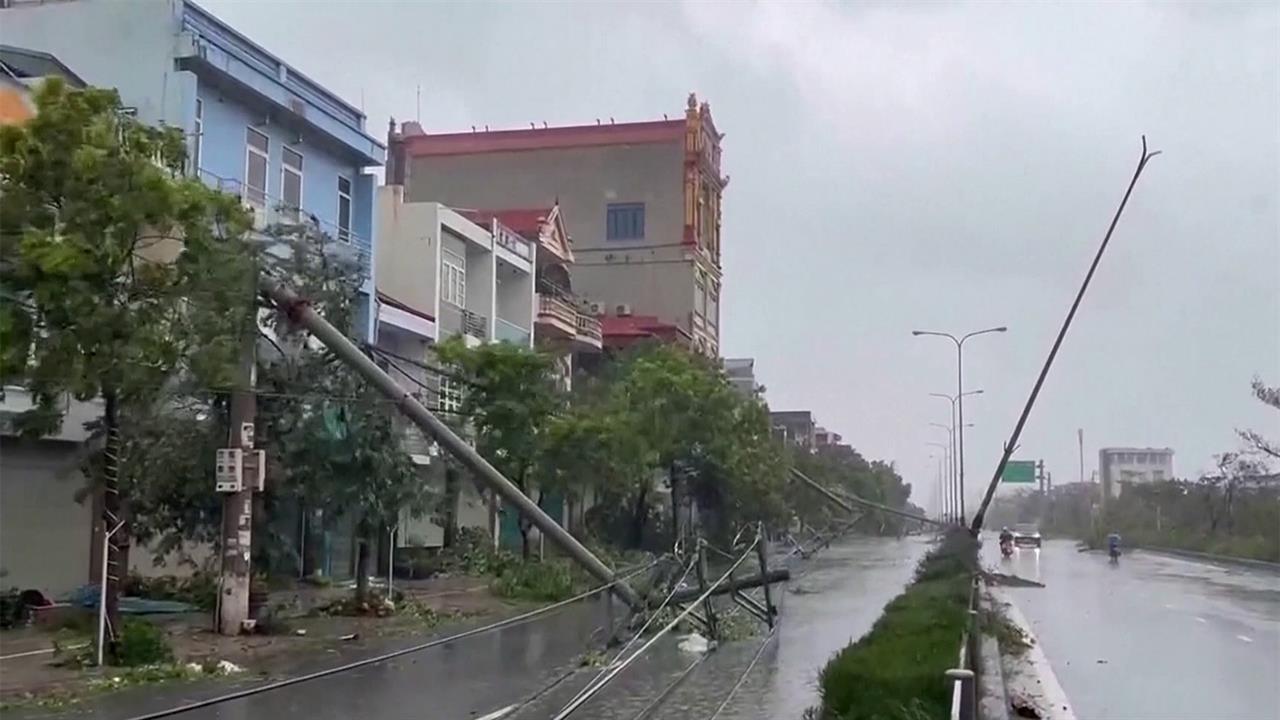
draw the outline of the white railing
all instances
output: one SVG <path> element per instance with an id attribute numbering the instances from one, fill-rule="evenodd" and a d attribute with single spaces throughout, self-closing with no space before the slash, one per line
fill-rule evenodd
<path id="1" fill-rule="evenodd" d="M 364 275 L 368 276 L 371 262 L 369 246 L 365 239 L 351 230 L 320 219 L 303 208 L 293 207 L 279 198 L 250 187 L 241 181 L 233 178 L 224 178 L 202 168 L 198 172 L 200 179 L 206 184 L 221 192 L 237 197 L 252 215 L 255 229 L 264 232 L 273 227 L 287 227 L 293 225 L 307 224 L 323 237 L 325 248 L 339 248 L 357 258 Z"/>

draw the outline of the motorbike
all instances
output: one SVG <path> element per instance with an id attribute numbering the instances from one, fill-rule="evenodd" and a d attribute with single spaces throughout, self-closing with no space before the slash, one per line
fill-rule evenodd
<path id="1" fill-rule="evenodd" d="M 1118 565 L 1118 561 L 1120 556 L 1120 551 L 1118 547 L 1113 547 L 1109 549 L 1109 560 L 1110 564 L 1114 565 Z"/>

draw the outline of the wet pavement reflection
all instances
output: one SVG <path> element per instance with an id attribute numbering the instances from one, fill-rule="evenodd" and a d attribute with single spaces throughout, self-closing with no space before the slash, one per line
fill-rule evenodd
<path id="1" fill-rule="evenodd" d="M 845 539 L 805 560 L 792 563 L 793 580 L 779 598 L 783 619 L 751 671 L 719 717 L 734 720 L 780 720 L 798 717 L 818 700 L 816 677 L 831 655 L 870 629 L 886 603 L 902 590 L 929 544 L 922 538 L 895 539 L 858 537 Z M 654 708 L 651 703 L 699 656 L 679 650 L 679 638 L 667 638 L 627 669 L 573 716 L 603 720 L 628 720 L 639 716 L 671 720 L 712 717 L 749 665 L 765 636 L 726 643 L 710 654 Z M 553 717 L 595 673 L 584 672 L 509 716 L 525 720 Z"/>
<path id="2" fill-rule="evenodd" d="M 1124 718 L 1128 720 L 1227 720 L 1231 718 L 1280 719 L 1280 573 L 1240 566 L 1205 562 L 1138 551 L 1124 554 L 1117 565 L 1110 565 L 1104 553 L 1079 552 L 1074 541 L 1050 540 L 1039 550 L 1018 550 L 1011 559 L 1001 560 L 991 541 L 984 543 L 984 562 L 999 571 L 1043 582 L 1046 588 L 1007 588 L 1003 589 L 1030 622 L 1056 675 L 1080 718 Z"/>

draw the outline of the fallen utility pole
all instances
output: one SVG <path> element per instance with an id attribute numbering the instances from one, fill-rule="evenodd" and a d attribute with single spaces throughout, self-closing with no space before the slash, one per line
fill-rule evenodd
<path id="1" fill-rule="evenodd" d="M 1145 134 L 1142 138 L 1141 155 L 1128 186 L 1115 212 L 1108 228 L 1059 331 L 1009 439 L 1005 444 L 1003 453 L 972 522 L 970 532 L 975 535 L 982 529 L 986 513 L 1011 455 L 1017 447 L 1019 438 L 1044 382 L 1091 281 L 1136 185 L 1147 164 L 1159 151 L 1149 152 Z M 1103 498 L 1107 491 L 1103 487 Z"/>
<path id="2" fill-rule="evenodd" d="M 350 366 L 386 397 L 417 426 L 432 437 L 465 466 L 483 483 L 512 505 L 551 541 L 603 583 L 613 583 L 610 589 L 632 608 L 637 610 L 645 608 L 643 600 L 626 582 L 617 579 L 614 572 L 549 516 L 460 437 L 379 367 L 342 333 L 317 314 L 306 300 L 275 280 L 264 275 L 260 280 L 260 289 L 291 321 L 307 330 L 341 360 Z"/>
<path id="3" fill-rule="evenodd" d="M 850 493 L 843 493 L 839 495 L 808 477 L 796 468 L 790 468 L 793 475 L 843 509 L 852 514 L 856 512 L 848 502 L 854 503 L 880 511 L 917 521 L 936 525 L 945 526 L 950 524 L 910 513 L 881 504 L 866 500 Z"/>
<path id="4" fill-rule="evenodd" d="M 784 582 L 790 580 L 790 570 L 786 568 L 770 569 L 767 573 L 724 582 L 714 587 L 710 592 L 710 596 L 715 596 L 732 593 L 780 582 Z M 705 590 L 698 587 L 691 587 L 675 591 L 671 596 L 671 602 L 682 603 L 701 597 Z"/>

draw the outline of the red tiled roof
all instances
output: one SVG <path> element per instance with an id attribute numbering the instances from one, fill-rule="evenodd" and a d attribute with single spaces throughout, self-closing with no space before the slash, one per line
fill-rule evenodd
<path id="1" fill-rule="evenodd" d="M 457 210 L 462 215 L 478 225 L 486 227 L 495 219 L 509 229 L 532 241 L 537 241 L 540 234 L 541 226 L 552 213 L 553 207 L 541 208 L 491 210 Z"/>
<path id="2" fill-rule="evenodd" d="M 676 336 L 687 335 L 685 331 L 676 325 L 661 320 L 655 316 L 649 315 L 637 315 L 619 316 L 607 315 L 600 317 L 602 334 L 606 341 L 610 339 L 641 338 L 653 337 L 654 338 L 671 339 Z"/>
<path id="3" fill-rule="evenodd" d="M 435 134 L 403 134 L 404 145 L 407 156 L 451 155 L 610 145 L 654 143 L 684 140 L 685 119 L 671 120 L 508 130 Z"/>

